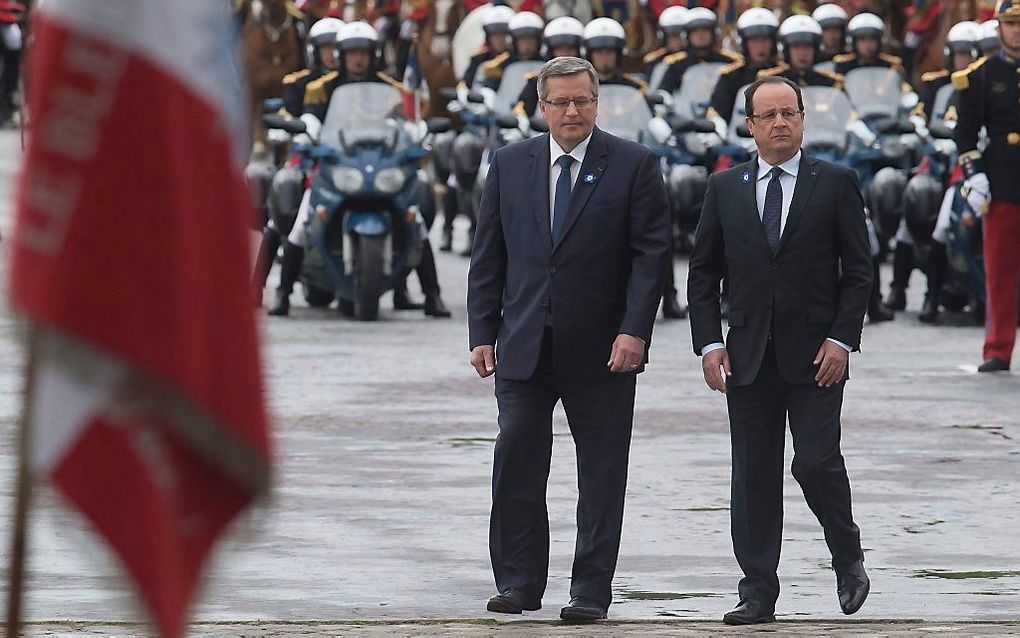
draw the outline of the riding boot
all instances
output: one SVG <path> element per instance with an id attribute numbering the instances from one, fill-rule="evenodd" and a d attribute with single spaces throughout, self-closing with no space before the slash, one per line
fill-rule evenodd
<path id="1" fill-rule="evenodd" d="M 472 253 L 473 244 L 475 233 L 474 223 L 468 230 L 466 247 L 460 252 L 460 256 L 465 257 L 470 257 Z"/>
<path id="2" fill-rule="evenodd" d="M 915 266 L 914 249 L 912 245 L 902 242 L 896 242 L 893 263 L 893 278 L 885 304 L 890 310 L 899 311 L 906 309 L 906 290 L 908 286 L 910 276 Z"/>
<path id="3" fill-rule="evenodd" d="M 294 286 L 300 276 L 305 252 L 303 248 L 287 241 L 284 244 L 283 257 L 281 267 L 280 285 L 277 289 L 276 305 L 269 312 L 269 316 L 288 316 L 290 307 L 289 298 Z"/>
<path id="4" fill-rule="evenodd" d="M 925 304 L 919 316 L 919 320 L 924 323 L 937 323 L 939 319 L 941 298 L 948 265 L 945 246 L 939 242 L 933 242 L 929 259 L 929 266 L 927 282 L 927 292 L 925 296 Z"/>
<path id="5" fill-rule="evenodd" d="M 395 310 L 422 310 L 423 304 L 413 301 L 410 297 L 407 290 L 407 284 L 406 279 L 410 272 L 407 272 L 401 279 L 396 282 L 393 291 L 393 306 Z"/>
<path id="6" fill-rule="evenodd" d="M 444 222 L 443 229 L 443 239 L 440 247 L 440 251 L 445 252 L 451 252 L 453 244 L 453 228 L 454 222 L 457 212 L 457 196 L 456 191 L 453 187 L 446 186 L 444 190 L 443 199 Z"/>
<path id="7" fill-rule="evenodd" d="M 895 314 L 882 302 L 880 290 L 881 290 L 880 277 L 880 259 L 876 256 L 873 260 L 873 285 L 867 314 L 870 322 L 875 323 L 892 320 L 895 318 Z"/>
<path id="8" fill-rule="evenodd" d="M 256 307 L 262 307 L 262 295 L 267 279 L 281 243 L 281 236 L 274 226 L 270 225 L 265 227 L 260 245 L 253 276 L 254 295 Z"/>
<path id="9" fill-rule="evenodd" d="M 430 242 L 426 240 L 423 246 L 422 258 L 417 268 L 418 277 L 425 296 L 424 313 L 428 316 L 439 318 L 448 318 L 452 316 L 451 312 L 447 309 L 441 298 L 437 269 L 432 248 Z"/>

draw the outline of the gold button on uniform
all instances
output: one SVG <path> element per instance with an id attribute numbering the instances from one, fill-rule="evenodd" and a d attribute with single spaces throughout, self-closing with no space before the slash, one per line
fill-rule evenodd
<path id="1" fill-rule="evenodd" d="M 1007 143 L 1010 145 L 1020 145 L 1020 133 L 1016 132 L 1009 132 L 1006 137 Z"/>

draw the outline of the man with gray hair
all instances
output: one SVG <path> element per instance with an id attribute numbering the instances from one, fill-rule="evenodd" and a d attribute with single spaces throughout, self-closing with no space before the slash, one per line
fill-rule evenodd
<path id="1" fill-rule="evenodd" d="M 646 148 L 597 129 L 598 79 L 593 66 L 580 58 L 560 57 L 545 64 L 538 78 L 539 105 L 551 132 L 498 150 L 492 159 L 481 202 L 469 276 L 468 300 L 471 364 L 482 379 L 494 375 L 499 431 L 495 446 L 490 527 L 490 552 L 498 594 L 488 601 L 488 611 L 513 614 L 540 609 L 548 575 L 549 525 L 545 496 L 552 452 L 552 412 L 561 400 L 576 447 L 578 474 L 577 536 L 568 605 L 561 610 L 561 618 L 575 623 L 606 618 L 620 542 L 637 373 L 643 372 L 664 279 L 670 235 L 668 207 L 656 156 Z"/>

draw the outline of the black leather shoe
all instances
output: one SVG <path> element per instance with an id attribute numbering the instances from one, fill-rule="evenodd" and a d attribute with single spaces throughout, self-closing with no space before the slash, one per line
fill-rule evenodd
<path id="1" fill-rule="evenodd" d="M 596 603 L 587 599 L 579 597 L 573 597 L 568 605 L 562 608 L 560 613 L 560 617 L 563 621 L 575 623 L 585 623 L 607 618 L 607 611 Z"/>
<path id="2" fill-rule="evenodd" d="M 904 288 L 899 286 L 893 285 L 891 287 L 884 303 L 887 308 L 893 311 L 901 311 L 906 309 L 906 293 Z"/>
<path id="3" fill-rule="evenodd" d="M 851 565 L 838 579 L 837 592 L 840 606 L 844 614 L 849 615 L 856 613 L 864 603 L 868 596 L 870 589 L 870 581 L 864 569 L 863 561 L 859 560 Z"/>
<path id="4" fill-rule="evenodd" d="M 918 318 L 923 323 L 933 324 L 939 321 L 940 316 L 939 301 L 930 294 L 926 294 L 922 310 Z"/>
<path id="5" fill-rule="evenodd" d="M 978 372 L 993 372 L 1010 371 L 1010 363 L 1001 359 L 992 357 L 978 367 Z"/>
<path id="6" fill-rule="evenodd" d="M 442 252 L 451 252 L 453 247 L 453 234 L 452 230 L 448 230 L 444 228 L 443 232 L 442 239 L 439 250 Z"/>
<path id="7" fill-rule="evenodd" d="M 873 305 L 868 311 L 868 318 L 871 323 L 875 323 L 893 320 L 895 319 L 895 314 L 881 302 Z"/>
<path id="8" fill-rule="evenodd" d="M 394 310 L 420 310 L 424 307 L 423 304 L 415 302 L 410 298 L 406 289 L 407 288 L 399 287 L 394 289 L 393 294 L 393 304 Z"/>
<path id="9" fill-rule="evenodd" d="M 290 307 L 289 298 L 289 294 L 278 290 L 275 306 L 268 311 L 268 315 L 273 316 L 288 316 Z"/>
<path id="10" fill-rule="evenodd" d="M 524 611 L 536 611 L 541 609 L 541 601 L 534 600 L 528 597 L 523 590 L 515 588 L 508 588 L 507 590 L 490 598 L 487 604 L 487 611 L 498 613 L 513 614 L 520 614 Z"/>
<path id="11" fill-rule="evenodd" d="M 751 599 L 740 600 L 738 605 L 732 610 L 724 615 L 723 622 L 729 625 L 745 625 L 770 623 L 775 622 L 774 607 L 768 606 L 763 602 Z"/>
<path id="12" fill-rule="evenodd" d="M 688 310 L 678 299 L 675 293 L 668 293 L 663 296 L 662 307 L 664 317 L 668 319 L 682 319 L 687 317 Z"/>
<path id="13" fill-rule="evenodd" d="M 427 295 L 424 306 L 424 311 L 425 315 L 437 318 L 449 318 L 453 315 L 447 308 L 439 295 Z"/>

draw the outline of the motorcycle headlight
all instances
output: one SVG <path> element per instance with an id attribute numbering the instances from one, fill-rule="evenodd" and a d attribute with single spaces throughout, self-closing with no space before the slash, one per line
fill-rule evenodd
<path id="1" fill-rule="evenodd" d="M 394 194 L 401 190 L 405 181 L 405 173 L 400 167 L 389 167 L 379 171 L 375 177 L 374 184 L 376 190 L 383 194 L 390 195 Z"/>
<path id="2" fill-rule="evenodd" d="M 352 167 L 342 166 L 335 166 L 331 168 L 330 175 L 334 184 L 339 191 L 345 193 L 354 193 L 360 191 L 364 185 L 364 177 L 360 170 Z"/>

